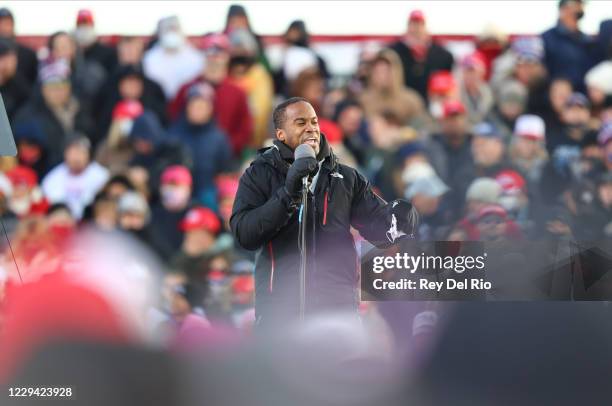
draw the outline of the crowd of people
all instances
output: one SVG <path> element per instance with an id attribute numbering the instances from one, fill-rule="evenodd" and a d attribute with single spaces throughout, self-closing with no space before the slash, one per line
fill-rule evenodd
<path id="1" fill-rule="evenodd" d="M 43 48 L 33 51 L 20 43 L 14 32 L 16 17 L 6 8 L 0 9 L 0 90 L 19 152 L 16 158 L 3 158 L 0 176 L 0 212 L 11 243 L 3 252 L 2 285 L 19 279 L 32 280 L 59 267 L 63 247 L 80 228 L 92 228 L 104 233 L 121 232 L 131 235 L 153 251 L 166 269 L 162 311 L 165 318 L 179 325 L 192 316 L 241 328 L 253 322 L 253 252 L 242 249 L 231 237 L 229 222 L 239 177 L 260 149 L 269 146 L 274 137 L 271 113 L 275 104 L 288 97 L 304 97 L 316 109 L 321 132 L 342 162 L 359 168 L 384 199 L 407 198 L 422 216 L 416 237 L 422 240 L 576 239 L 597 240 L 612 237 L 612 20 L 602 21 L 598 36 L 585 35 L 578 26 L 585 8 L 581 0 L 560 0 L 558 24 L 540 35 L 511 38 L 492 29 L 474 38 L 474 51 L 458 58 L 428 33 L 426 15 L 417 9 L 409 14 L 406 31 L 393 43 L 365 43 L 356 70 L 350 77 L 334 78 L 323 57 L 314 50 L 304 21 L 293 21 L 283 36 L 283 60 L 275 69 L 266 58 L 266 43 L 252 29 L 245 9 L 239 5 L 230 5 L 224 30 L 188 39 L 177 16 L 162 18 L 150 39 L 123 35 L 111 44 L 97 38 L 93 13 L 81 9 L 72 28 L 51 34 Z"/>

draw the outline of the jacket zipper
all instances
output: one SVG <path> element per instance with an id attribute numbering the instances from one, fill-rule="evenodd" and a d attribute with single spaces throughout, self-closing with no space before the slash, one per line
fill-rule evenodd
<path id="1" fill-rule="evenodd" d="M 272 242 L 268 242 L 268 249 L 271 262 L 271 270 L 269 284 L 269 292 L 271 293 L 273 290 L 273 283 L 275 266 L 275 262 L 273 250 Z"/>
<path id="2" fill-rule="evenodd" d="M 327 215 L 328 202 L 329 198 L 328 189 L 326 189 L 324 197 L 324 202 L 323 221 L 323 225 L 326 225 Z"/>

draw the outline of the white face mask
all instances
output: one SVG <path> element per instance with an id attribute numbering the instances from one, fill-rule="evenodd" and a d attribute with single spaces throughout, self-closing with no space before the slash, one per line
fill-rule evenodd
<path id="1" fill-rule="evenodd" d="M 434 101 L 429 104 L 429 111 L 432 117 L 436 119 L 438 119 L 442 118 L 443 114 L 443 107 L 441 102 Z"/>
<path id="2" fill-rule="evenodd" d="M 160 43 L 163 48 L 168 49 L 176 49 L 180 47 L 184 42 L 184 37 L 179 33 L 175 31 L 169 31 L 161 35 L 160 39 Z"/>
<path id="3" fill-rule="evenodd" d="M 31 200 L 29 195 L 19 198 L 12 198 L 9 202 L 9 207 L 12 212 L 18 216 L 26 215 L 29 211 L 31 206 Z"/>
<path id="4" fill-rule="evenodd" d="M 90 26 L 81 26 L 76 29 L 74 33 L 75 40 L 79 46 L 87 46 L 93 44 L 97 38 L 94 27 Z"/>
<path id="5" fill-rule="evenodd" d="M 176 186 L 165 185 L 161 187 L 160 193 L 163 206 L 170 210 L 179 210 L 185 207 L 189 203 L 191 192 L 189 188 L 180 186 L 176 187 Z"/>
<path id="6" fill-rule="evenodd" d="M 516 196 L 501 196 L 499 199 L 499 203 L 506 211 L 511 212 L 516 212 L 521 209 L 521 204 L 520 199 Z"/>
<path id="7" fill-rule="evenodd" d="M 119 128 L 122 135 L 127 137 L 130 133 L 132 129 L 133 125 L 133 120 L 122 120 L 119 124 Z"/>

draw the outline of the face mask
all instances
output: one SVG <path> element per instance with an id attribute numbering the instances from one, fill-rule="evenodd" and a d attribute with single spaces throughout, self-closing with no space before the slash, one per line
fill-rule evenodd
<path id="1" fill-rule="evenodd" d="M 189 201 L 190 197 L 190 190 L 184 187 L 166 186 L 162 186 L 160 193 L 161 193 L 161 199 L 164 206 L 168 209 L 181 209 L 185 207 Z"/>
<path id="2" fill-rule="evenodd" d="M 12 198 L 9 202 L 9 208 L 15 215 L 20 216 L 26 215 L 29 211 L 31 206 L 30 196 L 19 198 Z"/>
<path id="3" fill-rule="evenodd" d="M 31 145 L 20 145 L 19 150 L 19 157 L 22 162 L 29 166 L 33 165 L 40 159 L 41 155 L 41 151 L 40 147 Z"/>
<path id="4" fill-rule="evenodd" d="M 520 202 L 517 196 L 501 196 L 499 199 L 499 203 L 505 210 L 509 212 L 513 212 L 518 211 L 521 207 Z"/>
<path id="5" fill-rule="evenodd" d="M 50 228 L 50 232 L 61 241 L 71 237 L 73 231 L 73 227 L 68 225 L 63 225 L 55 224 L 57 225 L 52 225 Z"/>
<path id="6" fill-rule="evenodd" d="M 443 107 L 441 102 L 431 102 L 429 106 L 429 111 L 432 117 L 436 119 L 438 119 L 442 118 L 443 112 Z"/>
<path id="7" fill-rule="evenodd" d="M 122 135 L 127 136 L 129 135 L 132 129 L 133 125 L 133 120 L 122 120 L 119 125 L 119 128 Z"/>
<path id="8" fill-rule="evenodd" d="M 163 48 L 168 49 L 177 49 L 183 44 L 184 40 L 183 36 L 179 33 L 175 31 L 170 31 L 163 34 L 160 38 L 160 42 Z"/>
<path id="9" fill-rule="evenodd" d="M 81 26 L 76 29 L 74 34 L 75 40 L 79 46 L 86 46 L 90 45 L 94 43 L 96 39 L 96 34 L 94 28 L 90 26 Z"/>

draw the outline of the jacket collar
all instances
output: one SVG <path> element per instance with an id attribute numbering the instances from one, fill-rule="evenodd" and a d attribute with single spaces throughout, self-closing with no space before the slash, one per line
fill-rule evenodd
<path id="1" fill-rule="evenodd" d="M 292 163 L 294 159 L 294 150 L 287 145 L 281 141 L 277 140 L 274 140 L 273 144 L 278 150 L 282 159 L 287 162 Z M 333 157 L 333 152 L 326 139 L 325 135 L 321 133 L 320 136 L 320 149 L 317 155 L 317 160 L 320 161 L 326 160 L 329 158 Z"/>

